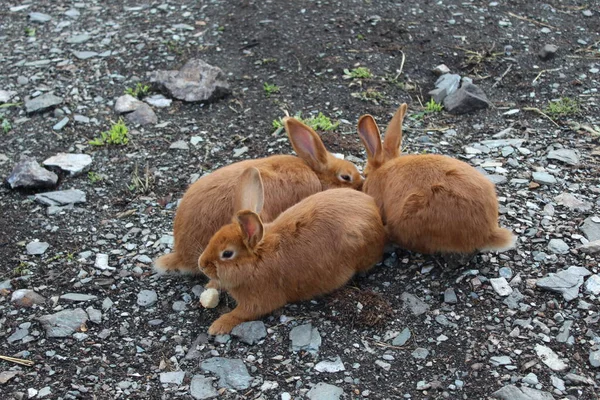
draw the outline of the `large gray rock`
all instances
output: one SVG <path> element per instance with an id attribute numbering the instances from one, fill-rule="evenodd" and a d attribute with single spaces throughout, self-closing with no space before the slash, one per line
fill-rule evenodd
<path id="1" fill-rule="evenodd" d="M 253 321 L 249 322 L 245 322 L 234 327 L 231 332 L 231 335 L 238 338 L 241 341 L 250 345 L 256 344 L 265 337 L 266 337 L 267 333 L 264 323 L 261 321 Z"/>
<path id="2" fill-rule="evenodd" d="M 72 177 L 86 171 L 92 163 L 92 157 L 86 154 L 58 153 L 58 154 L 47 159 L 43 163 L 44 166 L 52 167 L 56 167 L 63 171 L 68 172 Z"/>
<path id="3" fill-rule="evenodd" d="M 490 103 L 485 94 L 479 87 L 471 83 L 463 82 L 462 86 L 454 93 L 446 97 L 443 102 L 445 110 L 452 114 L 463 114 L 489 107 Z"/>
<path id="4" fill-rule="evenodd" d="M 191 59 L 179 70 L 155 71 L 146 73 L 149 80 L 157 86 L 160 90 L 164 91 L 173 98 L 190 102 L 200 101 L 204 102 L 208 102 L 216 100 L 230 93 L 230 89 L 224 73 L 220 68 L 212 66 L 199 59 Z"/>
<path id="5" fill-rule="evenodd" d="M 560 271 L 555 274 L 551 273 L 547 276 L 538 280 L 536 283 L 537 287 L 554 292 L 561 293 L 566 301 L 570 301 L 578 297 L 580 287 L 584 281 L 584 277 L 592 274 L 586 268 L 573 266 L 565 270 Z"/>
<path id="6" fill-rule="evenodd" d="M 82 203 L 86 202 L 86 197 L 85 192 L 77 189 L 69 189 L 69 190 L 40 193 L 35 195 L 35 200 L 40 203 L 45 205 L 52 206 L 62 206 L 71 204 Z"/>
<path id="7" fill-rule="evenodd" d="M 401 298 L 404 304 L 404 307 L 408 308 L 413 314 L 417 316 L 427 312 L 429 309 L 429 305 L 416 296 L 406 292 L 401 294 Z"/>
<path id="8" fill-rule="evenodd" d="M 558 149 L 550 151 L 547 157 L 551 159 L 560 161 L 570 165 L 575 165 L 579 164 L 579 154 L 575 150 L 569 149 Z"/>
<path id="9" fill-rule="evenodd" d="M 558 372 L 566 370 L 568 366 L 564 361 L 560 359 L 556 353 L 550 348 L 546 346 L 537 344 L 534 349 L 539 358 L 551 369 Z"/>
<path id="10" fill-rule="evenodd" d="M 556 254 L 565 254 L 569 253 L 569 246 L 561 239 L 551 239 L 548 244 L 548 249 L 551 253 Z"/>
<path id="11" fill-rule="evenodd" d="M 38 320 L 42 325 L 46 332 L 46 336 L 49 338 L 60 338 L 69 336 L 78 330 L 89 319 L 87 314 L 81 307 L 76 309 L 70 309 L 61 311 L 54 314 L 45 315 L 38 318 Z"/>
<path id="12" fill-rule="evenodd" d="M 492 397 L 503 400 L 554 400 L 553 395 L 547 392 L 541 391 L 534 389 L 529 388 L 524 386 L 520 388 L 514 385 L 508 385 L 493 393 Z"/>
<path id="13" fill-rule="evenodd" d="M 27 113 L 32 113 L 42 111 L 59 105 L 63 102 L 62 98 L 55 95 L 51 92 L 49 92 L 32 99 L 25 101 L 25 105 Z"/>
<path id="14" fill-rule="evenodd" d="M 592 216 L 585 219 L 583 224 L 581 227 L 582 232 L 583 232 L 587 239 L 591 242 L 595 241 L 600 240 L 600 217 L 596 216 Z"/>
<path id="15" fill-rule="evenodd" d="M 54 173 L 40 166 L 37 161 L 33 158 L 22 156 L 19 162 L 14 167 L 11 173 L 7 179 L 7 181 L 12 189 L 19 189 L 17 188 L 28 189 L 45 188 L 54 187 L 58 181 L 58 176 Z"/>
<path id="16" fill-rule="evenodd" d="M 212 386 L 212 380 L 208 378 L 201 375 L 194 375 L 191 381 L 190 386 L 190 393 L 193 398 L 199 400 L 214 398 L 218 396 L 217 390 Z"/>
<path id="17" fill-rule="evenodd" d="M 323 382 L 319 382 L 308 392 L 306 396 L 311 400 L 339 400 L 344 393 L 342 388 Z"/>
<path id="18" fill-rule="evenodd" d="M 143 125 L 153 125 L 157 123 L 158 119 L 156 115 L 150 106 L 142 102 L 134 111 L 125 115 L 125 118 L 129 121 L 135 124 Z"/>
<path id="19" fill-rule="evenodd" d="M 440 76 L 437 80 L 435 84 L 435 89 L 429 92 L 429 94 L 436 103 L 441 104 L 447 96 L 451 95 L 459 89 L 461 77 L 457 74 L 453 74 L 447 73 Z"/>
<path id="20" fill-rule="evenodd" d="M 308 351 L 314 353 L 318 352 L 319 348 L 321 344 L 321 337 L 317 329 L 318 328 L 313 328 L 311 324 L 305 324 L 293 328 L 290 332 L 289 336 L 291 341 L 291 351 L 299 351 L 303 350 Z"/>
<path id="21" fill-rule="evenodd" d="M 219 378 L 218 386 L 230 389 L 243 390 L 249 388 L 252 381 L 252 377 L 249 374 L 245 365 L 241 359 L 229 359 L 221 357 L 213 357 L 201 362 L 200 367 L 205 371 L 215 373 Z"/>

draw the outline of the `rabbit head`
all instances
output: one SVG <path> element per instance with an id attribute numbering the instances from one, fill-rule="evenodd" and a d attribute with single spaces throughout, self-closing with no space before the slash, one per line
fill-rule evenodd
<path id="1" fill-rule="evenodd" d="M 379 129 L 374 119 L 371 115 L 364 115 L 359 119 L 358 126 L 358 130 L 359 136 L 366 150 L 368 159 L 364 172 L 365 176 L 379 168 L 387 162 L 400 156 L 400 147 L 402 139 L 402 125 L 407 109 L 407 104 L 403 103 L 398 109 L 387 127 L 385 137 L 382 144 Z"/>
<path id="2" fill-rule="evenodd" d="M 224 226 L 215 233 L 199 258 L 198 263 L 200 270 L 211 279 L 219 281 L 222 288 L 227 289 L 238 286 L 244 276 L 244 268 L 255 261 L 256 257 L 255 252 L 261 241 L 264 233 L 263 223 L 259 215 L 263 207 L 264 196 L 262 179 L 258 170 L 254 167 L 246 169 L 240 179 L 235 202 L 237 211 L 230 224 Z"/>
<path id="3" fill-rule="evenodd" d="M 305 161 L 315 173 L 321 182 L 324 190 L 334 188 L 349 188 L 360 190 L 362 186 L 363 179 L 356 166 L 352 163 L 346 160 L 339 159 L 329 152 L 327 150 L 318 134 L 311 128 L 297 119 L 288 117 L 283 120 L 285 128 L 292 145 L 297 155 Z"/>

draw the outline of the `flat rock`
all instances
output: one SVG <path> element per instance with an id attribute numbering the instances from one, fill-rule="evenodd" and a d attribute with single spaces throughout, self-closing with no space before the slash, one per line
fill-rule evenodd
<path id="1" fill-rule="evenodd" d="M 323 382 L 318 382 L 314 387 L 310 389 L 306 395 L 310 400 L 339 400 L 344 393 L 342 388 Z"/>
<path id="2" fill-rule="evenodd" d="M 71 309 L 60 311 L 54 314 L 44 315 L 38 318 L 38 320 L 42 325 L 46 332 L 46 336 L 49 338 L 60 338 L 69 336 L 78 330 L 89 319 L 87 314 L 82 308 L 77 308 L 75 309 Z"/>
<path id="3" fill-rule="evenodd" d="M 63 117 L 59 122 L 54 125 L 52 129 L 56 131 L 60 131 L 61 130 L 68 124 L 69 120 L 69 118 L 67 117 Z"/>
<path id="4" fill-rule="evenodd" d="M 108 254 L 101 253 L 97 253 L 96 256 L 95 260 L 94 267 L 103 270 L 105 270 L 109 268 L 109 258 Z"/>
<path id="5" fill-rule="evenodd" d="M 92 51 L 72 51 L 72 54 L 77 58 L 81 60 L 86 60 L 95 57 L 99 55 L 99 53 Z"/>
<path id="6" fill-rule="evenodd" d="M 102 321 L 102 315 L 101 311 L 95 309 L 91 306 L 90 306 L 86 308 L 86 311 L 90 320 L 91 321 L 96 324 L 100 324 Z"/>
<path id="7" fill-rule="evenodd" d="M 29 14 L 29 18 L 32 22 L 45 23 L 51 20 L 52 18 L 50 15 L 38 12 L 32 12 L 30 13 Z"/>
<path id="8" fill-rule="evenodd" d="M 536 284 L 537 287 L 562 294 L 565 300 L 568 301 L 575 299 L 579 293 L 579 289 L 584 281 L 584 277 L 591 274 L 587 269 L 580 267 L 576 267 L 572 266 L 565 270 L 560 271 L 556 273 L 551 273 L 547 276 L 538 280 Z"/>
<path id="9" fill-rule="evenodd" d="M 592 386 L 596 386 L 596 382 L 592 379 L 586 376 L 579 375 L 574 373 L 569 373 L 564 376 L 565 380 L 575 384 L 583 384 Z"/>
<path id="10" fill-rule="evenodd" d="M 179 70 L 172 70 L 148 72 L 147 76 L 152 83 L 156 84 L 160 90 L 165 91 L 170 97 L 189 102 L 193 102 L 197 101 L 208 102 L 216 100 L 230 93 L 231 91 L 225 75 L 221 69 L 210 65 L 199 59 L 191 59 Z"/>
<path id="11" fill-rule="evenodd" d="M 158 297 L 156 291 L 152 290 L 141 290 L 138 294 L 137 299 L 137 303 L 138 305 L 146 307 L 155 304 L 158 299 Z"/>
<path id="12" fill-rule="evenodd" d="M 198 348 L 200 345 L 208 343 L 208 335 L 205 333 L 200 333 L 192 343 L 189 347 L 189 349 L 185 357 L 186 360 L 197 359 L 201 357 L 201 352 Z"/>
<path id="13" fill-rule="evenodd" d="M 93 300 L 97 300 L 97 296 L 77 293 L 66 293 L 68 294 L 61 295 L 59 299 L 72 302 L 84 302 Z"/>
<path id="14" fill-rule="evenodd" d="M 345 371 L 345 367 L 340 357 L 336 355 L 336 357 L 328 360 L 324 360 L 320 362 L 315 365 L 314 369 L 319 372 L 332 373 L 340 372 L 341 371 Z"/>
<path id="15" fill-rule="evenodd" d="M 447 288 L 444 292 L 444 302 L 448 304 L 456 304 L 458 301 L 456 294 L 453 288 Z"/>
<path id="16" fill-rule="evenodd" d="M 584 285 L 584 289 L 586 293 L 596 295 L 596 296 L 600 294 L 600 276 L 596 274 L 589 276 Z"/>
<path id="17" fill-rule="evenodd" d="M 169 372 L 163 372 L 159 374 L 160 383 L 165 384 L 173 384 L 180 385 L 182 384 L 185 377 L 185 371 L 173 371 Z"/>
<path id="18" fill-rule="evenodd" d="M 4 384 L 6 383 L 16 376 L 22 374 L 22 372 L 20 371 L 16 371 L 10 370 L 8 371 L 4 371 L 0 372 L 0 384 Z"/>
<path id="19" fill-rule="evenodd" d="M 482 145 L 487 147 L 491 149 L 502 147 L 511 146 L 518 148 L 522 146 L 525 141 L 524 139 L 491 139 L 487 140 L 483 140 L 479 142 Z"/>
<path id="20" fill-rule="evenodd" d="M 455 92 L 446 97 L 443 102 L 445 110 L 452 114 L 463 114 L 489 107 L 490 103 L 485 94 L 479 87 L 471 83 L 463 82 L 462 86 Z"/>
<path id="21" fill-rule="evenodd" d="M 434 101 L 441 105 L 445 98 L 450 95 L 457 91 L 460 85 L 460 81 L 461 79 L 460 75 L 456 74 L 445 73 L 440 76 L 437 80 L 435 84 L 435 89 L 429 92 L 429 94 Z"/>
<path id="22" fill-rule="evenodd" d="M 18 92 L 14 91 L 0 90 L 0 103 L 6 103 L 10 101 L 17 93 Z"/>
<path id="23" fill-rule="evenodd" d="M 581 252 L 589 254 L 596 254 L 600 252 L 600 240 L 595 240 L 595 241 L 587 243 L 583 245 L 578 248 Z"/>
<path id="24" fill-rule="evenodd" d="M 169 147 L 169 149 L 182 150 L 188 150 L 189 148 L 189 146 L 186 141 L 182 140 L 180 140 L 173 142 Z"/>
<path id="25" fill-rule="evenodd" d="M 49 92 L 29 100 L 25 101 L 25 106 L 27 114 L 28 113 L 40 112 L 53 107 L 59 105 L 63 102 L 63 98 L 59 97 L 55 95 L 51 92 Z"/>
<path id="26" fill-rule="evenodd" d="M 423 359 L 427 358 L 429 354 L 429 350 L 426 350 L 428 349 L 418 347 L 411 353 L 412 357 L 416 359 Z"/>
<path id="27" fill-rule="evenodd" d="M 600 350 L 596 350 L 598 351 L 591 351 L 589 355 L 589 360 L 591 366 L 596 368 L 600 367 Z"/>
<path id="28" fill-rule="evenodd" d="M 167 98 L 162 95 L 158 94 L 159 95 L 154 95 L 147 97 L 143 99 L 144 101 L 145 102 L 152 106 L 160 108 L 165 108 L 170 106 L 172 102 L 172 100 Z"/>
<path id="29" fill-rule="evenodd" d="M 12 171 L 7 180 L 8 183 L 12 189 L 26 189 L 47 188 L 54 187 L 58 181 L 58 176 L 54 173 L 40 166 L 37 161 L 33 158 L 22 156 L 19 162 L 14 166 Z"/>
<path id="30" fill-rule="evenodd" d="M 554 176 L 547 172 L 541 171 L 537 171 L 532 173 L 533 180 L 539 184 L 550 185 L 557 183 L 557 181 L 555 177 Z"/>
<path id="31" fill-rule="evenodd" d="M 561 360 L 555 352 L 550 348 L 546 346 L 537 344 L 534 349 L 539 358 L 551 369 L 558 372 L 566 370 L 568 366 L 565 362 Z"/>
<path id="32" fill-rule="evenodd" d="M 29 329 L 24 329 L 20 328 L 16 330 L 7 338 L 7 342 L 10 344 L 17 342 L 21 340 L 26 337 L 29 333 Z"/>
<path id="33" fill-rule="evenodd" d="M 582 232 L 583 232 L 587 239 L 591 242 L 598 240 L 600 240 L 600 217 L 596 216 L 592 216 L 585 219 L 583 224 L 581 227 Z"/>
<path id="34" fill-rule="evenodd" d="M 87 34 L 78 34 L 80 35 L 76 35 L 69 37 L 66 41 L 67 43 L 74 44 L 80 44 L 85 42 L 92 38 L 91 37 L 91 36 Z"/>
<path id="35" fill-rule="evenodd" d="M 137 99 L 129 94 L 126 94 L 119 97 L 115 102 L 114 111 L 120 114 L 132 112 L 136 110 L 142 103 L 142 102 Z"/>
<path id="36" fill-rule="evenodd" d="M 138 124 L 143 126 L 152 124 L 153 125 L 157 123 L 158 119 L 151 107 L 144 103 L 141 103 L 133 112 L 126 114 L 126 119 L 134 124 Z"/>
<path id="37" fill-rule="evenodd" d="M 494 366 L 498 366 L 511 365 L 512 361 L 510 357 L 508 356 L 492 356 L 490 359 L 491 364 Z"/>
<path id="38" fill-rule="evenodd" d="M 238 338 L 241 341 L 247 344 L 252 345 L 257 343 L 261 340 L 266 337 L 267 333 L 264 323 L 261 321 L 252 321 L 250 322 L 245 322 L 234 327 L 231 332 L 231 335 Z"/>
<path id="39" fill-rule="evenodd" d="M 580 160 L 578 152 L 574 150 L 570 149 L 557 149 L 555 150 L 551 150 L 548 155 L 547 158 L 560 161 L 570 165 L 578 165 Z"/>
<path id="40" fill-rule="evenodd" d="M 404 307 L 408 308 L 413 314 L 417 316 L 427 312 L 429 309 L 429 305 L 416 296 L 406 292 L 401 295 L 402 302 L 403 300 Z"/>
<path id="41" fill-rule="evenodd" d="M 409 328 L 404 328 L 400 334 L 393 339 L 392 344 L 394 346 L 400 346 L 400 347 L 405 345 L 411 337 L 411 332 Z"/>
<path id="42" fill-rule="evenodd" d="M 212 386 L 212 380 L 202 375 L 193 375 L 190 385 L 190 393 L 193 398 L 199 400 L 214 398 L 218 396 L 218 391 Z"/>
<path id="43" fill-rule="evenodd" d="M 42 304 L 46 301 L 45 298 L 36 292 L 30 289 L 16 289 L 12 294 L 11 298 L 11 302 L 18 306 L 25 307 L 30 307 L 36 304 Z"/>
<path id="44" fill-rule="evenodd" d="M 252 381 L 252 377 L 249 374 L 245 365 L 241 359 L 229 359 L 221 357 L 213 357 L 201 362 L 200 364 L 200 368 L 208 372 L 216 374 L 219 378 L 218 386 L 225 388 L 239 390 L 244 390 L 249 388 Z"/>
<path id="45" fill-rule="evenodd" d="M 527 386 L 518 387 L 514 385 L 508 385 L 493 393 L 492 397 L 503 400 L 554 400 L 554 396 L 550 393 L 526 387 Z"/>
<path id="46" fill-rule="evenodd" d="M 83 191 L 76 189 L 69 189 L 69 190 L 40 193 L 35 195 L 35 200 L 40 203 L 49 206 L 62 206 L 71 204 L 82 203 L 86 202 L 86 195 Z"/>
<path id="47" fill-rule="evenodd" d="M 26 245 L 27 254 L 32 255 L 40 255 L 44 254 L 47 249 L 48 249 L 50 245 L 46 242 L 33 241 L 29 243 Z"/>
<path id="48" fill-rule="evenodd" d="M 569 252 L 569 246 L 561 239 L 551 239 L 548 244 L 548 249 L 551 253 L 556 254 L 568 254 Z"/>
<path id="49" fill-rule="evenodd" d="M 63 171 L 68 172 L 72 177 L 86 171 L 92 163 L 92 157 L 86 154 L 58 153 L 58 154 L 47 159 L 43 163 L 44 166 L 52 167 L 56 167 Z"/>
<path id="50" fill-rule="evenodd" d="M 579 211 L 583 212 L 591 210 L 593 206 L 590 202 L 583 201 L 578 199 L 573 195 L 567 192 L 564 192 L 553 199 L 558 204 L 566 207 L 572 210 Z"/>
<path id="51" fill-rule="evenodd" d="M 501 277 L 497 278 L 493 278 L 489 280 L 495 292 L 499 295 L 505 297 L 511 294 L 513 291 L 506 279 L 507 278 Z"/>
<path id="52" fill-rule="evenodd" d="M 317 329 L 312 327 L 312 324 L 305 324 L 293 328 L 290 332 L 289 336 L 291 341 L 291 351 L 299 351 L 303 350 L 315 353 L 318 351 L 321 344 L 321 337 Z"/>

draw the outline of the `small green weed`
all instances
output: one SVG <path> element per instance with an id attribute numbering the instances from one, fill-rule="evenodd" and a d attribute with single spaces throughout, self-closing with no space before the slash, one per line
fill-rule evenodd
<path id="1" fill-rule="evenodd" d="M 339 126 L 340 122 L 339 121 L 333 122 L 330 118 L 326 116 L 321 112 L 317 116 L 304 119 L 301 117 L 301 113 L 296 114 L 294 117 L 310 127 L 314 130 L 327 131 L 335 130 Z M 284 119 L 280 118 L 272 121 L 272 125 L 274 129 L 278 129 L 283 128 L 283 120 Z"/>
<path id="2" fill-rule="evenodd" d="M 36 35 L 36 29 L 31 27 L 26 27 L 25 30 L 25 34 L 30 37 L 35 37 Z"/>
<path id="3" fill-rule="evenodd" d="M 268 84 L 270 83 L 265 82 L 263 86 L 263 87 L 266 97 L 270 97 L 271 95 L 275 93 L 279 93 L 280 89 L 277 85 L 273 84 Z"/>
<path id="4" fill-rule="evenodd" d="M 135 87 L 136 88 L 126 88 L 125 93 L 137 98 L 141 98 L 145 96 L 149 93 L 150 89 L 150 86 L 146 85 L 143 84 L 138 82 Z"/>
<path id="5" fill-rule="evenodd" d="M 101 132 L 101 137 L 89 141 L 89 144 L 96 146 L 111 145 L 127 145 L 129 141 L 128 132 L 130 132 L 121 118 L 117 123 L 112 126 L 110 130 L 105 132 Z"/>
<path id="6" fill-rule="evenodd" d="M 365 39 L 364 35 L 363 35 L 359 33 L 359 34 L 356 35 L 356 39 L 359 40 L 365 40 Z"/>
<path id="7" fill-rule="evenodd" d="M 4 133 L 8 133 L 12 128 L 12 126 L 10 122 L 7 118 L 2 118 L 2 121 L 1 126 Z"/>
<path id="8" fill-rule="evenodd" d="M 442 112 L 443 108 L 443 105 L 438 103 L 437 103 L 432 97 L 428 103 L 426 103 L 425 110 L 426 112 L 431 113 Z"/>
<path id="9" fill-rule="evenodd" d="M 358 67 L 351 70 L 347 69 L 344 69 L 344 76 L 342 76 L 346 79 L 368 79 L 373 77 L 373 75 L 369 69 L 365 67 Z"/>
<path id="10" fill-rule="evenodd" d="M 89 171 L 88 174 L 88 180 L 89 180 L 91 184 L 95 184 L 103 179 L 102 176 L 93 171 Z"/>
<path id="11" fill-rule="evenodd" d="M 565 97 L 555 101 L 551 101 L 544 110 L 547 115 L 554 119 L 570 116 L 577 115 L 580 111 L 580 107 L 577 101 L 567 97 Z"/>

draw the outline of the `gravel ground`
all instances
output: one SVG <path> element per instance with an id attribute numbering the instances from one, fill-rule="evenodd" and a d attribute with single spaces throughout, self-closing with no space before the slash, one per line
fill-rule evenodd
<path id="1" fill-rule="evenodd" d="M 7 179 L 0 189 L 0 389 L 2 399 L 170 399 L 174 398 L 355 399 L 597 399 L 600 380 L 600 197 L 599 164 L 600 8 L 596 1 L 368 1 L 178 1 L 164 2 L 41 0 L 0 4 L 0 176 Z M 387 252 L 381 264 L 332 295 L 283 308 L 264 319 L 240 326 L 230 336 L 208 337 L 208 325 L 234 305 L 225 297 L 217 309 L 202 309 L 197 302 L 205 282 L 201 277 L 155 276 L 151 261 L 172 246 L 172 223 L 177 203 L 190 183 L 203 174 L 234 161 L 293 151 L 286 138 L 272 123 L 285 115 L 315 116 L 320 112 L 341 124 L 333 130 L 320 132 L 328 148 L 363 166 L 366 157 L 354 128 L 360 114 L 371 113 L 383 127 L 401 102 L 410 103 L 403 145 L 407 153 L 441 153 L 463 159 L 487 174 L 497 186 L 502 223 L 520 237 L 515 251 L 481 254 L 461 271 L 448 271 L 442 258 L 399 251 Z M 435 112 L 425 106 L 438 77 L 434 69 L 440 64 L 476 85 L 485 95 L 466 113 Z M 161 70 L 178 70 L 190 60 L 201 60 L 222 70 L 210 88 L 193 92 L 208 101 L 187 101 L 153 81 Z M 90 145 L 119 120 L 119 110 L 130 132 L 126 145 Z M 121 97 L 139 84 L 149 91 L 139 99 Z M 356 77 L 356 67 L 368 67 L 371 77 Z"/>

